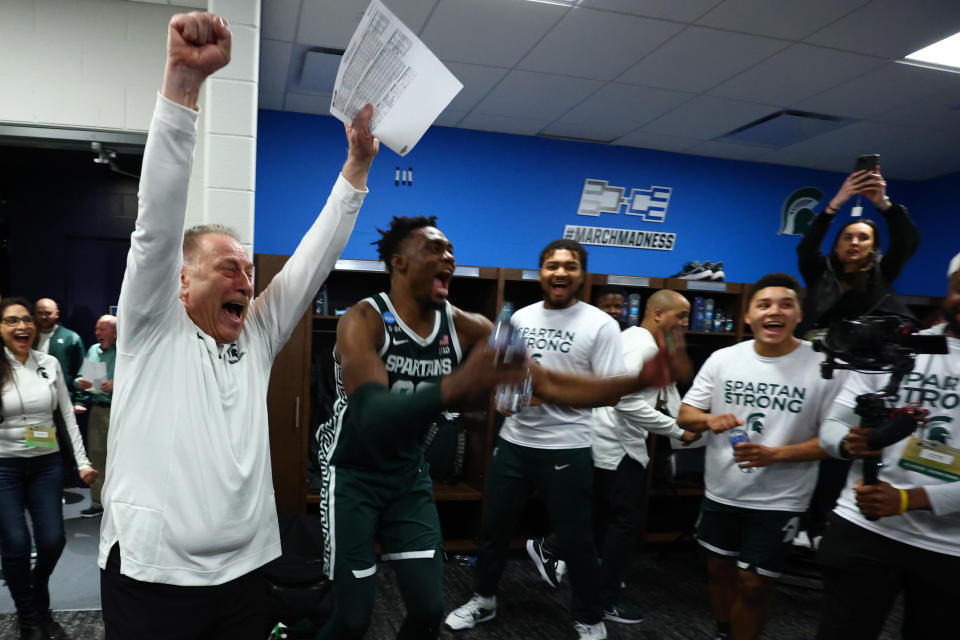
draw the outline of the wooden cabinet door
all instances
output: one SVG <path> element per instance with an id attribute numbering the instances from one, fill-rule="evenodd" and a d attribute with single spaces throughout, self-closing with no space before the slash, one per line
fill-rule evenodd
<path id="1" fill-rule="evenodd" d="M 267 397 L 273 479 L 277 509 L 280 515 L 305 512 L 306 507 L 306 471 L 309 431 L 309 380 L 311 345 L 312 309 L 306 309 L 303 316 L 273 363 Z M 288 256 L 259 254 L 254 257 L 256 294 L 261 293 L 286 262 Z"/>

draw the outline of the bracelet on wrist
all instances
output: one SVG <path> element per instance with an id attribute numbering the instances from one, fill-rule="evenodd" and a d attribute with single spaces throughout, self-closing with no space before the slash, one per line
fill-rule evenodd
<path id="1" fill-rule="evenodd" d="M 900 506 L 898 514 L 903 514 L 908 510 L 909 502 L 909 496 L 906 490 L 902 489 L 898 489 L 900 496 Z"/>

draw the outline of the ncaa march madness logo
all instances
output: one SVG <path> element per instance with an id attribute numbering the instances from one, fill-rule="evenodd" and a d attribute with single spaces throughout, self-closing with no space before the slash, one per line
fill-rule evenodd
<path id="1" fill-rule="evenodd" d="M 605 214 L 619 214 L 622 208 L 626 215 L 638 217 L 645 222 L 664 223 L 672 191 L 671 187 L 653 186 L 645 189 L 633 187 L 627 196 L 625 187 L 611 186 L 606 180 L 585 179 L 576 215 L 595 217 Z M 582 244 L 670 251 L 675 247 L 676 233 L 651 232 L 628 229 L 565 225 L 563 238 L 576 240 Z"/>

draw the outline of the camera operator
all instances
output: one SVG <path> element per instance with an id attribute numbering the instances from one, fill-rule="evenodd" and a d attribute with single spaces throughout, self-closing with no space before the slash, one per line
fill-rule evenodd
<path id="1" fill-rule="evenodd" d="M 960 601 L 960 452 L 956 447 L 960 441 L 960 258 L 951 263 L 950 281 L 944 305 L 948 354 L 918 354 L 913 371 L 907 375 L 898 394 L 886 402 L 891 408 L 917 403 L 930 413 L 913 435 L 876 452 L 866 444 L 869 430 L 859 427 L 860 419 L 854 411 L 857 396 L 879 390 L 887 377 L 855 373 L 849 378 L 820 431 L 821 444 L 833 457 L 860 458 L 872 455 L 883 456 L 878 484 L 863 484 L 863 462 L 855 461 L 819 549 L 825 584 L 824 613 L 818 631 L 817 640 L 877 638 L 896 595 L 903 591 L 905 604 L 902 634 L 907 640 L 943 637 L 944 631 L 955 627 L 955 607 Z"/>
<path id="2" fill-rule="evenodd" d="M 886 184 L 878 166 L 872 170 L 855 171 L 847 177 L 821 213 L 814 218 L 809 229 L 797 247 L 798 265 L 807 287 L 802 320 L 796 331 L 797 336 L 809 340 L 826 329 L 834 320 L 855 318 L 873 310 L 911 317 L 911 312 L 896 295 L 892 285 L 919 245 L 919 233 L 906 208 L 890 201 L 886 194 Z M 804 524 L 813 545 L 822 534 L 827 517 L 834 506 L 849 469 L 849 462 L 826 460 L 819 466 L 817 484 Z M 820 249 L 826 234 L 846 202 L 856 195 L 862 195 L 873 204 L 883 217 L 888 230 L 889 244 L 887 251 L 881 254 L 879 231 L 874 221 L 868 218 L 853 218 L 839 230 L 829 256 L 822 255 Z"/>

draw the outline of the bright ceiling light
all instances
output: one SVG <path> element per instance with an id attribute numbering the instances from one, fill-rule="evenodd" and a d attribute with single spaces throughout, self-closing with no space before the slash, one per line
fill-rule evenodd
<path id="1" fill-rule="evenodd" d="M 528 0 L 526 1 L 544 4 L 558 5 L 559 6 L 574 7 L 580 4 L 581 0 Z"/>
<path id="2" fill-rule="evenodd" d="M 902 62 L 932 68 L 956 72 L 960 72 L 960 32 L 908 55 Z"/>

